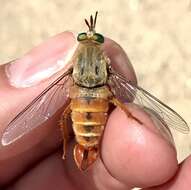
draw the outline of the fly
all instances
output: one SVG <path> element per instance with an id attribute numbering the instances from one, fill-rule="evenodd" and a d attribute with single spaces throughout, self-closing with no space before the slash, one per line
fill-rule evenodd
<path id="1" fill-rule="evenodd" d="M 64 73 L 63 73 L 38 96 L 23 110 L 10 122 L 4 132 L 2 139 L 2 144 L 7 145 L 12 143 L 20 138 L 50 118 L 59 108 L 64 107 L 65 108 L 61 116 L 60 125 L 64 141 L 63 148 L 63 159 L 66 155 L 67 142 L 69 137 L 68 133 L 67 118 L 71 116 L 72 122 L 72 126 L 76 141 L 73 154 L 74 155 L 74 159 L 79 169 L 86 170 L 95 161 L 99 154 L 99 144 L 107 121 L 108 115 L 109 103 L 119 107 L 129 116 L 141 123 L 138 119 L 131 115 L 124 103 L 133 101 L 140 105 L 146 111 L 156 116 L 161 122 L 165 128 L 168 126 L 176 129 L 181 132 L 185 133 L 189 133 L 189 127 L 182 117 L 172 109 L 145 90 L 127 80 L 113 69 L 108 60 L 109 60 L 102 49 L 104 38 L 100 33 L 96 33 L 95 28 L 97 16 L 97 11 L 94 17 L 90 16 L 90 23 L 85 18 L 85 21 L 89 29 L 88 32 L 79 33 L 77 39 L 79 44 L 73 56 L 73 65 Z"/>

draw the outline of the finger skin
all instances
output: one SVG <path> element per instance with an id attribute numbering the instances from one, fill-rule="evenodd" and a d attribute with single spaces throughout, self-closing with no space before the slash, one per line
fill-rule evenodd
<path id="1" fill-rule="evenodd" d="M 61 158 L 62 154 L 62 150 L 47 157 L 28 172 L 14 184 L 10 185 L 8 189 L 21 190 L 27 189 L 28 190 L 34 190 L 32 189 L 39 190 L 43 189 L 50 190 L 55 189 L 60 190 L 64 189 L 71 190 L 83 189 L 87 190 L 91 187 L 92 190 L 94 189 L 94 184 L 91 177 L 92 176 L 91 171 L 82 172 L 77 169 L 75 164 L 72 158 L 72 151 L 67 155 L 67 159 L 63 162 Z M 72 144 L 70 150 L 72 150 Z"/>
<path id="2" fill-rule="evenodd" d="M 32 189 L 39 190 L 43 189 L 50 190 L 55 189 L 60 190 L 64 189 L 71 190 L 76 190 L 80 189 L 89 190 L 89 189 L 96 190 L 101 189 L 99 190 L 104 190 L 108 189 L 113 190 L 128 190 L 129 188 L 125 185 L 110 176 L 104 168 L 103 164 L 98 160 L 96 166 L 96 171 L 94 167 L 82 172 L 76 166 L 74 162 L 73 157 L 72 151 L 68 154 L 66 159 L 64 162 L 60 159 L 62 155 L 61 151 L 53 154 L 47 157 L 28 172 L 25 174 L 13 184 L 11 184 L 6 188 L 9 190 L 25 190 L 23 189 L 32 190 Z M 102 175 L 101 181 L 97 176 L 99 176 Z M 71 146 L 70 149 L 71 151 L 73 146 Z"/>
<path id="3" fill-rule="evenodd" d="M 14 184 L 15 190 L 30 189 L 42 189 L 42 187 L 53 188 L 51 181 L 52 179 L 57 184 L 59 184 L 60 189 L 64 188 L 71 189 L 80 189 L 78 188 L 89 189 L 90 185 L 92 189 L 98 188 L 96 189 L 104 190 L 108 189 L 115 190 L 129 190 L 136 186 L 143 187 L 147 187 L 157 185 L 165 182 L 172 178 L 177 169 L 176 151 L 172 144 L 169 143 L 157 130 L 156 126 L 154 126 L 148 115 L 144 115 L 142 111 L 132 105 L 131 111 L 143 122 L 142 126 L 132 119 L 127 117 L 119 108 L 115 109 L 109 118 L 104 135 L 100 153 L 103 155 L 104 165 L 99 158 L 93 166 L 84 172 L 79 171 L 76 166 L 72 157 L 72 149 L 71 147 L 67 159 L 63 162 L 60 158 L 62 153 L 51 156 L 51 158 L 47 158 L 41 163 L 40 163 L 21 178 Z"/>
<path id="4" fill-rule="evenodd" d="M 191 169 L 191 156 L 190 156 L 179 165 L 179 169 L 174 177 L 166 183 L 160 186 L 151 188 L 143 189 L 146 190 L 186 190 L 190 189 L 191 185 L 191 177 L 190 173 Z"/>
<path id="5" fill-rule="evenodd" d="M 38 160 L 51 151 L 60 144 L 59 128 L 58 127 L 59 114 L 44 124 L 39 128 L 31 132 L 22 138 L 15 142 L 9 146 L 0 146 L 0 184 L 8 183 L 12 179 L 16 176 L 24 171 L 30 165 Z M 0 100 L 0 137 L 7 125 L 14 116 L 18 113 L 35 97 L 49 84 L 51 79 L 44 82 L 36 86 L 30 88 L 22 89 L 18 89 L 14 88 L 9 85 L 4 72 L 4 66 L 0 66 L 0 84 L 1 88 L 0 95 L 1 99 Z M 104 48 L 107 49 L 107 53 L 113 65 L 117 64 L 122 66 L 124 74 L 128 74 L 127 79 L 136 82 L 135 73 L 125 53 L 121 48 L 121 47 L 111 40 L 107 39 Z M 74 37 L 67 34 L 67 38 L 65 38 L 65 44 L 68 38 L 73 38 Z M 42 55 L 42 58 L 47 56 Z M 8 172 L 5 172 L 8 167 Z M 34 59 L 40 61 L 40 60 L 36 58 Z M 15 164 L 17 163 L 23 163 L 21 164 Z M 32 51 L 33 53 L 36 51 Z M 43 52 L 43 50 L 40 51 Z"/>
<path id="6" fill-rule="evenodd" d="M 133 67 L 127 55 L 120 45 L 113 41 L 113 40 L 106 38 L 106 40 L 104 44 L 104 50 L 106 54 L 109 58 L 110 59 L 110 63 L 114 69 L 115 70 L 117 71 L 127 79 L 133 83 L 134 84 L 138 83 L 137 82 L 136 75 Z"/>
<path id="7" fill-rule="evenodd" d="M 176 151 L 173 145 L 168 141 L 163 136 L 154 125 L 152 121 L 149 116 L 140 109 L 131 104 L 126 105 L 131 111 L 131 113 L 143 123 L 141 124 L 129 117 L 120 109 L 116 109 L 112 114 L 107 124 L 103 139 L 102 146 L 102 151 L 101 151 L 105 166 L 108 168 L 113 177 L 114 177 L 121 182 L 128 185 L 130 187 L 146 187 L 155 186 L 164 183 L 173 177 L 178 167 L 178 164 L 176 156 Z"/>

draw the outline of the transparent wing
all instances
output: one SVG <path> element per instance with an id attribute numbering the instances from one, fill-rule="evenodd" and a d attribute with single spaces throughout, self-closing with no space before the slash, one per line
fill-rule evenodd
<path id="1" fill-rule="evenodd" d="M 158 114 L 158 119 L 161 119 L 162 124 L 163 123 L 165 122 L 168 126 L 177 130 L 183 133 L 188 133 L 189 129 L 188 125 L 184 119 L 177 113 L 158 99 L 148 92 L 142 88 L 136 85 L 132 84 L 119 74 L 114 71 L 111 71 L 108 82 L 108 84 L 113 94 L 119 99 L 123 102 L 131 102 L 133 101 L 143 107 L 143 109 L 152 111 L 157 114 Z"/>
<path id="2" fill-rule="evenodd" d="M 7 128 L 5 130 L 2 137 L 2 143 L 3 145 L 7 145 L 15 141 L 23 136 L 33 129 L 40 125 L 47 120 L 60 108 L 65 104 L 67 100 L 69 95 L 68 88 L 71 85 L 72 81 L 70 76 L 71 70 L 70 68 L 68 71 L 63 74 L 59 77 L 52 83 L 39 95 L 27 106 L 9 123 Z"/>

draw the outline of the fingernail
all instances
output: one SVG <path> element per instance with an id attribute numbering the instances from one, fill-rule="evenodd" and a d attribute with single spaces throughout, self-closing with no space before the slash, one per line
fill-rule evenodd
<path id="1" fill-rule="evenodd" d="M 76 37 L 72 32 L 67 31 L 59 34 L 49 39 L 45 42 L 34 48 L 27 53 L 21 58 L 14 61 L 10 63 L 5 66 L 5 71 L 9 81 L 11 85 L 18 88 L 29 87 L 39 83 L 41 81 L 48 78 L 68 65 L 71 58 L 77 46 Z"/>

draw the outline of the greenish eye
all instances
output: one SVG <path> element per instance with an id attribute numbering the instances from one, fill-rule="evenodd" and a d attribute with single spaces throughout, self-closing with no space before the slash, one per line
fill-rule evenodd
<path id="1" fill-rule="evenodd" d="M 83 32 L 85 33 L 82 33 L 78 34 L 77 40 L 80 41 L 86 40 L 87 38 L 87 33 Z"/>
<path id="2" fill-rule="evenodd" d="M 104 43 L 104 38 L 101 34 L 97 33 L 96 32 L 93 36 L 93 40 L 99 43 Z"/>

